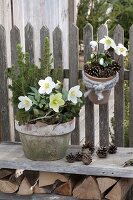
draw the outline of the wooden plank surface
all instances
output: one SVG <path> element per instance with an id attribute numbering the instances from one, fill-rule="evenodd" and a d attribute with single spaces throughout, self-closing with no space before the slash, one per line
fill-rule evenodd
<path id="1" fill-rule="evenodd" d="M 99 105 L 99 137 L 100 145 L 108 145 L 109 141 L 109 113 L 108 102 L 107 104 Z M 104 37 L 106 35 L 108 35 L 108 31 L 106 26 L 105 25 L 101 25 L 98 30 L 98 41 Z M 102 52 L 104 51 L 104 46 L 103 44 L 99 44 L 99 51 Z"/>
<path id="2" fill-rule="evenodd" d="M 94 131 L 94 104 L 90 101 L 88 97 L 87 96 L 85 103 L 85 140 L 88 141 L 92 141 L 90 142 L 94 143 L 94 136 L 95 138 Z M 88 62 L 87 61 L 89 58 L 92 52 L 92 49 L 90 45 L 90 41 L 94 40 L 93 39 L 93 28 L 91 24 L 87 24 L 84 28 L 83 32 L 84 44 L 84 62 Z"/>
<path id="3" fill-rule="evenodd" d="M 115 140 L 115 144 L 120 147 L 122 147 L 124 144 L 124 68 L 123 57 L 120 57 L 119 61 L 119 65 L 122 67 L 119 74 L 119 80 L 114 89 L 114 122 Z M 114 31 L 114 40 L 117 46 L 120 43 L 124 44 L 124 32 L 123 28 L 119 25 L 118 24 Z M 116 62 L 118 60 L 118 56 L 116 55 L 115 54 L 115 58 Z"/>
<path id="4" fill-rule="evenodd" d="M 23 195 L 25 196 L 21 195 L 13 194 L 8 194 L 0 193 L 0 200 L 76 200 L 76 198 L 72 197 L 63 196 L 57 195 L 44 194 L 34 195 Z"/>
<path id="5" fill-rule="evenodd" d="M 9 116 L 8 99 L 7 81 L 6 77 L 5 72 L 7 65 L 7 58 L 6 41 L 6 35 L 4 27 L 1 24 L 0 26 L 0 141 L 9 141 L 10 139 L 10 131 Z"/>
<path id="6" fill-rule="evenodd" d="M 118 177 L 122 177 L 133 178 L 133 168 L 132 166 L 128 167 L 122 167 L 123 163 L 129 159 L 133 158 L 133 148 L 118 148 L 118 152 L 117 153 L 113 155 L 107 155 L 109 156 L 105 159 L 99 159 L 94 152 L 93 160 L 91 164 L 87 166 L 85 165 L 81 162 L 68 163 L 65 158 L 60 160 L 54 161 L 33 161 L 26 158 L 25 157 L 23 153 L 22 146 L 19 144 L 16 145 L 8 143 L 10 144 L 0 144 L 0 168 L 20 169 L 31 170 L 40 171 L 57 172 L 62 173 L 83 174 L 88 175 L 103 176 Z M 69 153 L 72 152 L 77 152 L 82 147 L 76 146 L 71 146 L 68 151 Z"/>
<path id="7" fill-rule="evenodd" d="M 77 85 L 78 83 L 78 73 L 79 57 L 78 47 L 79 41 L 79 32 L 78 27 L 73 24 L 70 26 L 69 35 L 69 88 L 70 88 Z M 76 118 L 76 124 L 75 128 L 76 127 L 72 134 L 71 139 L 71 143 L 74 144 L 79 144 L 80 137 L 79 136 L 79 118 Z"/>

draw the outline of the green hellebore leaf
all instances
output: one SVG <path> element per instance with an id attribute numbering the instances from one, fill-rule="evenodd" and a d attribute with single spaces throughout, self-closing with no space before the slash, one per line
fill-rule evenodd
<path id="1" fill-rule="evenodd" d="M 40 100 L 40 95 L 38 91 L 36 94 L 35 92 L 35 98 L 37 101 L 38 103 Z"/>
<path id="2" fill-rule="evenodd" d="M 35 87 L 30 87 L 31 89 L 35 94 L 39 92 L 38 91 Z"/>
<path id="3" fill-rule="evenodd" d="M 68 93 L 63 87 L 62 92 L 62 97 L 64 101 L 66 101 L 68 97 Z"/>
<path id="4" fill-rule="evenodd" d="M 37 109 L 33 109 L 34 115 L 37 116 L 39 115 L 39 110 Z"/>
<path id="5" fill-rule="evenodd" d="M 42 108 L 44 106 L 40 103 L 39 102 L 39 107 Z"/>

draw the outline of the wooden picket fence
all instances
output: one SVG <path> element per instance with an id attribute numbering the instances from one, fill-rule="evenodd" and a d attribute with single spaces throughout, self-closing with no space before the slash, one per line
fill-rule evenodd
<path id="1" fill-rule="evenodd" d="M 133 134 L 132 136 L 133 128 L 133 66 L 133 25 L 130 29 L 130 38 L 129 42 L 130 50 L 129 57 L 130 71 L 124 71 L 124 65 L 122 57 L 119 62 L 122 67 L 120 74 L 120 78 L 118 83 L 115 88 L 114 93 L 114 113 L 115 125 L 114 123 L 115 131 L 115 142 L 117 146 L 121 147 L 124 143 L 124 84 L 124 80 L 129 80 L 130 88 L 130 127 L 129 136 L 130 146 L 133 146 Z M 5 76 L 5 70 L 7 66 L 7 59 L 6 50 L 9 46 L 6 46 L 6 39 L 5 37 L 6 33 L 3 27 L 4 26 L 0 26 L 0 141 L 10 141 L 11 135 L 9 119 L 8 96 L 7 84 L 7 80 Z M 78 47 L 79 43 L 78 28 L 73 24 L 71 24 L 69 32 L 69 70 L 64 69 L 64 78 L 69 79 L 69 88 L 77 84 L 78 80 L 82 78 L 82 71 L 78 67 L 79 54 Z M 109 142 L 109 113 L 108 104 L 99 106 L 99 143 L 102 145 L 107 145 Z M 85 139 L 94 142 L 94 106 L 89 99 L 86 99 L 85 110 Z M 53 33 L 53 47 L 54 67 L 61 66 L 62 68 L 62 34 L 60 28 L 56 27 Z M 29 53 L 31 62 L 34 63 L 34 31 L 32 25 L 28 23 L 25 28 L 25 51 Z M 89 44 L 90 41 L 93 40 L 93 27 L 88 23 L 84 28 L 83 37 L 84 35 L 84 61 L 86 62 L 90 55 L 92 50 Z M 10 32 L 11 44 L 11 63 L 12 65 L 16 64 L 16 44 L 21 43 L 20 32 L 18 28 L 15 25 Z M 113 37 L 116 43 L 124 43 L 124 32 L 123 28 L 118 24 L 116 28 L 115 28 Z M 72 144 L 79 144 L 80 140 L 79 125 L 79 119 L 77 119 L 75 134 L 72 134 Z M 42 27 L 40 31 L 40 42 L 41 46 L 40 59 L 42 56 L 42 50 L 44 38 L 49 35 L 49 31 L 46 27 Z M 101 25 L 98 30 L 97 34 L 99 40 L 109 33 L 105 25 Z M 98 50 L 102 51 L 104 46 L 100 45 Z"/>
<path id="2" fill-rule="evenodd" d="M 129 47 L 130 47 L 129 58 L 130 71 L 124 69 L 124 63 L 122 57 L 119 62 L 122 67 L 120 74 L 120 78 L 114 90 L 114 116 L 115 122 L 114 126 L 115 130 L 115 142 L 117 146 L 122 147 L 124 143 L 124 80 L 129 81 L 130 89 L 130 116 L 129 143 L 132 148 L 133 146 L 133 86 L 133 26 L 131 26 L 129 33 L 130 34 Z M 12 137 L 12 133 L 10 127 L 10 122 L 8 101 L 8 91 L 7 80 L 5 74 L 5 70 L 7 67 L 7 50 L 8 46 L 6 46 L 6 32 L 2 25 L 0 25 L 0 141 L 10 141 Z M 64 69 L 64 78 L 69 79 L 69 88 L 77 84 L 78 84 L 78 80 L 82 78 L 82 70 L 79 70 L 79 48 L 78 50 L 79 40 L 78 29 L 73 23 L 69 28 L 69 69 Z M 109 142 L 109 113 L 108 104 L 99 106 L 99 141 L 100 145 L 107 145 Z M 89 141 L 94 142 L 95 133 L 94 132 L 94 115 L 98 113 L 94 113 L 94 105 L 87 97 L 85 105 L 85 140 Z M 61 66 L 63 69 L 62 54 L 62 33 L 59 27 L 56 27 L 53 33 L 53 47 L 54 67 Z M 34 31 L 32 25 L 28 23 L 25 28 L 25 51 L 29 53 L 31 62 L 34 63 Z M 83 37 L 84 35 L 84 61 L 86 62 L 90 55 L 92 50 L 89 44 L 92 39 L 93 41 L 93 27 L 88 23 L 84 28 Z M 20 31 L 15 25 L 10 32 L 11 50 L 11 63 L 12 65 L 16 64 L 16 45 L 21 42 Z M 114 30 L 113 37 L 116 43 L 124 43 L 124 32 L 123 28 L 118 24 Z M 40 54 L 40 59 L 42 56 L 42 51 L 44 38 L 49 35 L 49 31 L 46 27 L 42 27 L 40 31 L 40 47 L 41 51 Z M 77 119 L 76 124 L 75 134 L 72 134 L 72 144 L 79 144 L 80 140 L 79 119 Z M 98 30 L 97 34 L 99 40 L 109 33 L 105 25 L 101 25 Z M 98 50 L 102 51 L 104 46 L 100 45 Z M 14 138 L 14 141 L 18 140 L 17 133 Z M 126 199 L 131 199 L 132 195 Z"/>

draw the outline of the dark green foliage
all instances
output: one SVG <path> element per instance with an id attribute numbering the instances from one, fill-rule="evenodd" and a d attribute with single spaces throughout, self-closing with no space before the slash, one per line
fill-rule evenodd
<path id="1" fill-rule="evenodd" d="M 131 0 L 120 0 L 122 1 L 117 0 L 111 1 L 112 0 L 108 1 L 113 4 L 113 9 L 111 14 L 110 15 L 110 20 L 112 16 L 112 22 L 110 24 L 110 29 L 113 30 L 117 24 L 119 24 L 124 28 L 125 44 L 127 46 L 128 46 L 129 34 L 129 30 L 131 26 L 133 23 L 133 1 Z"/>
<path id="2" fill-rule="evenodd" d="M 56 67 L 53 71 L 52 69 L 51 75 L 54 81 L 56 82 L 57 80 L 61 82 L 63 81 L 63 69 L 60 67 Z"/>
<path id="3" fill-rule="evenodd" d="M 41 78 L 45 79 L 48 75 L 49 76 L 51 72 L 51 65 L 53 62 L 53 60 L 52 55 L 50 51 L 50 47 L 49 38 L 47 37 L 45 37 L 44 42 L 43 49 L 43 53 L 41 61 L 41 66 L 40 73 L 44 76 Z"/>
<path id="4" fill-rule="evenodd" d="M 29 91 L 31 85 L 35 87 L 38 87 L 38 80 L 40 77 L 40 75 L 38 67 L 35 65 L 30 63 L 29 55 L 28 53 L 24 53 L 22 52 L 22 48 L 18 43 L 17 48 L 17 54 L 18 58 L 17 63 L 17 68 L 16 66 L 12 66 L 12 68 L 8 68 L 7 73 L 6 71 L 7 77 L 8 77 L 12 79 L 12 85 L 9 86 L 12 91 L 13 91 L 13 95 L 12 100 L 15 107 L 17 108 L 18 102 L 19 102 L 18 97 L 21 96 L 25 96 Z"/>
<path id="5" fill-rule="evenodd" d="M 107 1 L 103 0 L 98 1 L 96 0 L 81 0 L 81 2 L 78 7 L 77 25 L 79 28 L 79 32 L 80 40 L 84 39 L 83 38 L 83 29 L 86 24 L 89 23 L 92 25 L 93 25 L 94 31 L 94 35 L 96 39 L 96 32 L 98 27 L 108 19 L 108 15 L 105 15 L 106 11 L 109 6 L 109 3 Z"/>
<path id="6" fill-rule="evenodd" d="M 108 22 L 108 27 L 111 35 L 113 32 L 113 31 L 117 24 L 119 24 L 124 28 L 125 38 L 125 44 L 127 47 L 129 36 L 129 29 L 133 22 L 133 14 L 132 10 L 133 6 L 133 1 L 131 0 L 99 0 L 101 1 L 93 0 L 81 0 L 81 2 L 78 8 L 77 26 L 79 27 L 80 39 L 81 41 L 83 38 L 83 27 L 88 23 L 92 24 L 92 25 L 94 29 L 94 36 L 95 40 L 97 35 L 96 35 L 98 27 L 102 24 L 103 24 L 109 19 L 111 20 L 109 24 Z M 110 8 L 110 12 L 108 13 L 107 14 L 107 9 Z M 112 7 L 112 11 L 111 9 Z"/>

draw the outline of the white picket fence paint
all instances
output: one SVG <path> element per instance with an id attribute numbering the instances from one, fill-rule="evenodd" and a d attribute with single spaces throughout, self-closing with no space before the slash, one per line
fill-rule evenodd
<path id="1" fill-rule="evenodd" d="M 34 45 L 35 51 L 35 63 L 39 64 L 38 59 L 40 56 L 40 44 L 39 31 L 40 27 L 45 26 L 47 26 L 50 31 L 50 36 L 51 46 L 51 50 L 53 45 L 52 38 L 52 33 L 56 26 L 59 26 L 62 32 L 62 37 L 63 45 L 62 50 L 63 48 L 63 64 L 64 68 L 69 68 L 68 64 L 69 62 L 68 48 L 69 27 L 69 0 L 20 0 L 0 0 L 0 24 L 2 24 L 6 30 L 7 32 L 7 44 L 10 43 L 9 39 L 9 33 L 12 27 L 12 24 L 17 26 L 20 30 L 21 37 L 22 39 L 21 43 L 24 49 L 25 48 L 24 33 L 24 28 L 29 21 L 33 26 L 34 30 L 35 47 Z M 71 1 L 73 1 L 74 6 L 73 10 L 74 14 L 74 22 L 76 22 L 77 8 L 77 6 L 80 1 L 81 0 L 70 0 Z M 10 58 L 10 49 L 7 50 L 8 60 L 8 66 L 10 66 L 11 59 Z M 11 13 L 11 1 L 12 3 L 13 13 Z"/>
<path id="2" fill-rule="evenodd" d="M 52 33 L 56 26 L 59 26 L 62 32 L 63 46 L 63 64 L 64 68 L 68 68 L 68 30 L 69 26 L 68 7 L 68 0 L 31 0 L 13 0 L 13 13 L 14 25 L 15 25 L 20 29 L 22 41 L 22 45 L 24 46 L 24 27 L 26 26 L 27 22 L 31 23 L 34 29 L 35 47 L 35 63 L 38 63 L 38 59 L 40 56 L 40 43 L 39 32 L 40 28 L 44 25 L 47 26 L 50 31 L 50 36 L 51 46 L 51 50 L 53 45 L 52 38 Z"/>

